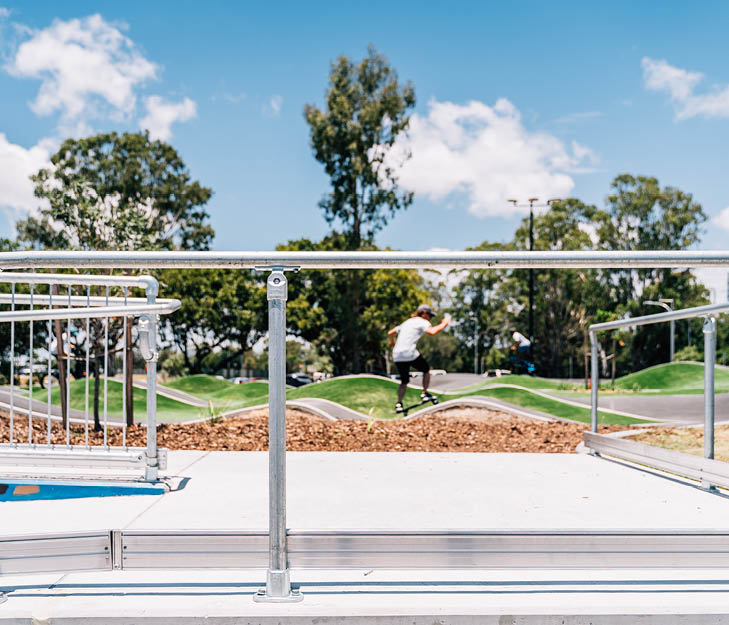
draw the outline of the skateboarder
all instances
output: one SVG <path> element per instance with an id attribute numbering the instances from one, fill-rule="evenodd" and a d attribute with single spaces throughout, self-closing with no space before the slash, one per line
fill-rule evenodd
<path id="1" fill-rule="evenodd" d="M 424 304 L 419 306 L 413 315 L 408 319 L 388 332 L 390 344 L 393 348 L 393 359 L 398 370 L 401 382 L 398 391 L 398 398 L 395 408 L 395 412 L 400 413 L 404 412 L 402 401 L 406 392 L 410 376 L 409 371 L 411 366 L 423 372 L 423 388 L 421 395 L 421 401 L 434 401 L 428 390 L 430 379 L 428 362 L 417 352 L 416 343 L 424 333 L 435 335 L 444 329 L 450 323 L 450 316 L 446 314 L 439 324 L 431 327 L 431 320 L 435 314 L 430 306 Z"/>
<path id="2" fill-rule="evenodd" d="M 510 347 L 515 353 L 512 359 L 517 367 L 522 366 L 526 369 L 528 373 L 533 373 L 535 368 L 533 364 L 528 360 L 531 350 L 531 341 L 526 337 L 515 329 L 511 329 L 511 337 L 514 344 Z"/>

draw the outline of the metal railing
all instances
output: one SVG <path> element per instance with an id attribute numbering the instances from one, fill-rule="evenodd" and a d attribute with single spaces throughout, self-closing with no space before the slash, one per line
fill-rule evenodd
<path id="1" fill-rule="evenodd" d="M 30 465 L 47 471 L 51 467 L 93 467 L 98 469 L 143 471 L 145 481 L 157 481 L 161 455 L 156 443 L 156 347 L 157 315 L 172 313 L 181 305 L 178 300 L 157 299 L 158 281 L 150 276 L 115 276 L 0 272 L 0 283 L 10 284 L 10 293 L 0 293 L 0 304 L 11 308 L 0 312 L 0 322 L 10 325 L 10 370 L 9 389 L 3 393 L 1 401 L 9 416 L 9 441 L 0 445 L 0 464 L 24 468 Z M 127 320 L 138 318 L 137 327 L 140 348 L 147 364 L 147 412 L 146 449 L 128 447 L 127 438 L 127 403 L 133 395 L 129 392 L 127 370 L 131 347 L 132 326 Z M 90 435 L 89 389 L 92 343 L 94 343 L 94 369 L 98 380 L 103 369 L 103 444 L 93 444 Z M 120 340 L 122 345 L 122 423 L 109 419 L 108 401 L 109 397 L 110 345 Z M 20 387 L 16 388 L 17 362 L 16 344 L 18 323 L 28 322 L 28 348 L 27 352 L 28 394 L 21 394 Z M 72 369 L 77 375 L 80 368 L 84 379 L 84 409 L 82 415 L 71 409 L 72 386 Z M 34 381 L 37 376 L 41 382 L 47 376 L 43 410 L 34 396 Z M 72 444 L 71 423 L 83 425 L 83 445 Z M 121 445 L 112 446 L 109 442 L 109 427 L 121 427 Z M 110 338 L 110 320 L 122 319 L 120 336 Z M 59 380 L 60 414 L 52 399 L 54 376 Z M 27 440 L 16 438 L 16 427 L 22 419 L 27 423 Z M 45 345 L 34 344 L 39 322 L 45 334 Z M 129 297 L 129 288 L 143 288 L 145 298 Z M 53 424 L 59 422 L 64 430 L 62 443 L 53 431 Z M 45 422 L 45 432 L 35 432 L 34 420 Z M 36 349 L 45 350 L 45 357 L 39 362 L 36 358 Z M 92 295 L 92 288 L 101 289 L 104 295 Z M 20 285 L 27 287 L 28 293 L 17 293 Z M 73 294 L 80 287 L 86 292 L 82 295 Z M 103 346 L 103 359 L 98 356 Z M 66 293 L 58 292 L 61 285 Z M 57 372 L 52 368 L 55 359 Z"/>
<path id="2" fill-rule="evenodd" d="M 622 328 L 701 317 L 705 318 L 703 330 L 704 334 L 704 459 L 714 460 L 715 392 L 716 338 L 716 319 L 715 315 L 729 311 L 729 302 L 720 303 L 601 323 L 589 326 L 589 332 L 591 348 L 591 432 L 594 434 L 585 441 L 592 450 L 599 453 L 598 448 L 608 453 L 605 446 L 609 445 L 614 455 L 618 455 L 616 445 L 603 440 L 597 433 L 598 427 L 598 403 L 599 381 L 598 352 L 598 332 Z M 680 464 L 683 456 L 685 468 L 684 475 L 695 476 L 695 458 L 686 454 L 678 454 L 672 461 L 674 470 Z M 725 486 L 725 481 L 713 480 L 707 477 L 711 472 L 707 463 L 705 474 L 699 478 L 704 486 L 710 488 L 720 485 Z M 641 453 L 638 447 L 632 447 L 633 443 L 625 440 L 620 448 L 626 453 L 635 456 Z M 650 465 L 652 456 L 644 454 L 643 460 Z"/>
<path id="3" fill-rule="evenodd" d="M 291 559 L 288 538 L 295 544 L 297 533 L 286 529 L 285 412 L 285 353 L 287 284 L 285 271 L 304 269 L 439 268 L 488 269 L 542 268 L 674 268 L 729 267 L 729 251 L 565 252 L 251 252 L 12 252 L 0 253 L 0 269 L 35 268 L 244 268 L 268 271 L 267 290 L 269 318 L 269 498 L 268 565 L 266 587 L 255 596 L 256 601 L 301 601 L 301 595 L 291 587 L 289 570 Z M 334 541 L 326 547 L 330 552 L 347 546 L 346 538 L 338 540 L 339 533 L 334 533 Z M 552 561 L 559 565 L 569 562 L 569 558 L 558 558 L 559 548 L 551 550 Z M 445 532 L 445 543 L 456 536 L 459 532 Z M 117 542 L 108 547 L 113 551 L 120 549 Z M 534 565 L 528 560 L 524 560 L 526 566 Z"/>

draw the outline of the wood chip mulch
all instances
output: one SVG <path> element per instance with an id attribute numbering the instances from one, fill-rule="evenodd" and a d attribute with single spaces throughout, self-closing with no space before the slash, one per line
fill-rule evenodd
<path id="1" fill-rule="evenodd" d="M 517 417 L 481 408 L 445 410 L 435 414 L 406 421 L 330 421 L 296 410 L 287 410 L 287 449 L 293 451 L 381 451 L 562 453 L 572 453 L 582 440 L 586 425 L 563 422 L 546 422 Z M 192 424 L 162 424 L 158 426 L 158 446 L 172 450 L 193 450 L 262 451 L 268 448 L 268 411 L 263 409 L 243 416 Z M 145 446 L 147 428 L 135 427 L 127 430 L 127 445 L 132 446 Z M 27 419 L 15 417 L 14 441 L 27 442 Z M 33 421 L 34 442 L 47 443 L 46 422 Z M 65 445 L 65 430 L 55 421 L 52 425 L 52 443 Z M 9 418 L 0 415 L 0 442 L 9 442 Z M 71 428 L 71 444 L 84 444 L 84 429 L 74 424 Z M 108 429 L 108 444 L 116 446 L 122 443 L 121 427 Z M 89 436 L 92 445 L 103 445 L 103 433 L 90 431 Z M 630 428 L 623 426 L 607 426 L 599 428 L 602 433 Z"/>

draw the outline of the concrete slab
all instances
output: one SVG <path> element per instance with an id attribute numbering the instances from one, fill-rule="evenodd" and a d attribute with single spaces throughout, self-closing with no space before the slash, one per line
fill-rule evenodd
<path id="1" fill-rule="evenodd" d="M 676 479 L 586 455 L 567 454 L 388 453 L 289 452 L 288 457 L 288 526 L 297 529 L 624 529 L 726 529 L 729 499 L 700 490 Z M 180 489 L 161 496 L 92 498 L 82 500 L 38 501 L 0 503 L 3 534 L 121 528 L 130 529 L 267 529 L 268 508 L 267 457 L 266 452 L 207 452 L 183 451 L 170 453 L 168 474 L 182 478 Z"/>
<path id="2" fill-rule="evenodd" d="M 532 571 L 501 573 L 490 571 L 292 571 L 304 594 L 304 601 L 296 604 L 255 604 L 251 598 L 266 572 L 250 570 L 230 572 L 191 571 L 86 573 L 62 576 L 50 583 L 38 576 L 14 578 L 12 586 L 3 581 L 0 587 L 8 590 L 8 601 L 0 607 L 0 624 L 121 624 L 190 625 L 194 623 L 221 625 L 262 623 L 288 625 L 348 623 L 366 623 L 406 625 L 460 624 L 525 625 L 673 625 L 720 625 L 729 623 L 729 571 L 700 572 L 640 571 L 569 571 Z"/>
<path id="3" fill-rule="evenodd" d="M 0 606 L 0 623 L 111 623 L 127 625 L 142 623 L 281 623 L 504 623 L 525 625 L 635 623 L 729 624 L 729 571 L 599 571 L 476 571 L 293 570 L 292 581 L 303 586 L 303 604 L 255 604 L 250 597 L 266 578 L 263 570 L 215 571 L 165 571 L 121 571 L 0 577 L 0 592 L 6 591 L 9 600 Z M 727 529 L 729 498 L 711 494 L 676 479 L 586 455 L 542 454 L 401 453 L 328 453 L 294 452 L 288 454 L 288 526 L 295 529 L 649 529 Z M 182 488 L 161 496 L 0 503 L 0 530 L 5 535 L 93 529 L 267 529 L 267 453 L 258 452 L 182 452 L 170 452 L 168 472 L 182 478 Z"/>

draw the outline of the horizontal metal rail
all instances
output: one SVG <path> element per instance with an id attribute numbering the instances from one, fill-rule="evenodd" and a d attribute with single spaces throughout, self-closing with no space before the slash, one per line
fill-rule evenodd
<path id="1" fill-rule="evenodd" d="M 102 306 L 110 304 L 120 304 L 124 303 L 135 304 L 142 304 L 147 303 L 147 297 L 122 297 L 110 296 L 108 299 L 104 296 L 95 296 L 63 295 L 52 297 L 51 296 L 34 293 L 32 300 L 33 305 L 53 305 L 57 306 L 60 300 L 61 304 L 73 306 Z M 0 293 L 0 304 L 31 305 L 31 296 L 28 294 L 14 294 Z M 160 298 L 155 301 L 159 302 L 165 302 L 170 300 Z M 0 276 L 4 275 L 0 272 Z"/>
<path id="2" fill-rule="evenodd" d="M 87 571 L 111 569 L 112 561 L 110 532 L 106 531 L 94 531 L 56 534 L 6 537 L 0 539 L 0 575 L 25 574 L 64 571 Z"/>
<path id="3" fill-rule="evenodd" d="M 667 321 L 687 319 L 729 311 L 729 302 L 719 303 L 665 312 L 595 324 L 589 326 L 589 332 L 596 332 L 626 327 L 648 325 Z"/>
<path id="4" fill-rule="evenodd" d="M 137 287 L 146 288 L 150 287 L 157 289 L 157 280 L 150 276 L 119 276 L 42 273 L 38 274 L 32 273 L 15 273 L 3 271 L 0 275 L 0 282 L 9 283 L 44 284 L 98 286 Z M 32 266 L 27 264 L 16 267 L 28 269 Z M 57 268 L 69 268 L 66 266 Z M 34 254 L 38 252 L 28 252 Z"/>
<path id="5" fill-rule="evenodd" d="M 137 467 L 143 468 L 146 463 L 146 453 L 144 448 L 123 447 L 114 447 L 58 446 L 48 449 L 39 449 L 36 445 L 2 443 L 0 447 L 0 465 L 11 463 L 23 468 L 32 467 L 79 467 L 113 469 L 124 467 L 132 468 Z M 158 469 L 166 469 L 167 459 L 167 449 L 158 449 Z"/>
<path id="6" fill-rule="evenodd" d="M 182 306 L 179 300 L 169 299 L 171 300 L 159 300 L 153 304 L 139 304 L 127 306 L 102 306 L 85 308 L 63 308 L 28 310 L 20 310 L 0 312 L 0 323 L 14 321 L 37 321 L 74 318 L 74 319 L 89 318 L 120 317 L 128 317 L 146 314 L 170 314 Z"/>
<path id="7" fill-rule="evenodd" d="M 672 268 L 729 267 L 729 250 L 697 251 L 674 251 L 455 251 L 437 252 L 399 251 L 353 251 L 349 252 L 295 251 L 238 252 L 198 251 L 88 251 L 32 251 L 0 253 L 0 269 L 51 268 L 269 268 L 273 267 L 311 269 L 431 268 L 436 267 L 473 269 L 558 268 Z"/>
<path id="8" fill-rule="evenodd" d="M 638 463 L 645 466 L 665 471 L 701 482 L 723 487 L 729 489 L 729 463 L 672 450 L 665 449 L 642 443 L 604 435 L 585 432 L 584 437 L 584 443 L 586 447 L 598 453 L 607 455 Z"/>
<path id="9" fill-rule="evenodd" d="M 695 530 L 640 530 L 488 531 L 476 530 L 446 531 L 288 530 L 289 565 L 293 568 L 353 569 L 361 568 L 408 569 L 472 568 L 487 569 L 529 569 L 680 568 L 705 569 L 729 567 L 729 531 Z M 0 538 L 0 575 L 63 571 L 127 569 L 220 569 L 265 568 L 268 563 L 268 533 L 264 531 L 193 531 L 113 530 L 108 532 L 66 533 Z"/>

